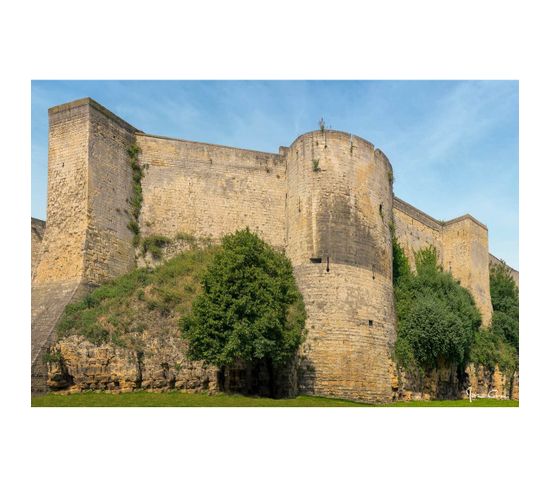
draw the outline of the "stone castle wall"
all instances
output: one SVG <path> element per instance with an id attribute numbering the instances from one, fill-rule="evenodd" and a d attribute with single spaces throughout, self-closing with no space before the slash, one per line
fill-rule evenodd
<path id="1" fill-rule="evenodd" d="M 133 194 L 132 170 L 129 161 L 128 149 L 135 141 L 135 129 L 109 112 L 97 108 L 95 104 L 90 104 L 89 127 L 87 218 L 84 271 L 83 279 L 87 284 L 96 285 L 128 272 L 135 267 L 134 258 L 134 249 L 132 244 L 133 232 L 128 228 L 129 216 L 131 209 L 130 200 Z"/>
<path id="2" fill-rule="evenodd" d="M 157 234 L 174 237 L 179 233 L 186 233 L 201 238 L 209 237 L 216 240 L 224 235 L 247 226 L 273 245 L 283 250 L 285 243 L 285 194 L 286 190 L 285 163 L 278 154 L 272 154 L 227 147 L 139 134 L 136 141 L 141 149 L 140 160 L 145 173 L 142 183 L 144 201 L 140 217 L 140 226 L 144 235 Z"/>
<path id="3" fill-rule="evenodd" d="M 273 154 L 143 134 L 89 98 L 50 109 L 50 128 L 47 223 L 33 280 L 33 364 L 58 320 L 57 312 L 86 289 L 129 271 L 136 265 L 131 231 L 127 228 L 131 214 L 132 176 L 127 150 L 134 142 L 140 147 L 139 161 L 144 173 L 142 181 L 143 201 L 139 221 L 141 234 L 175 237 L 180 233 L 217 240 L 224 235 L 246 226 L 289 256 L 306 303 L 308 336 L 299 356 L 299 389 L 316 394 L 375 401 L 392 399 L 392 370 L 391 353 L 396 332 L 392 282 L 391 222 L 412 264 L 414 251 L 431 244 L 437 248 L 444 268 L 449 270 L 471 291 L 487 324 L 492 310 L 488 290 L 487 228 L 468 215 L 443 224 L 392 195 L 392 167 L 383 153 L 366 140 L 339 131 L 317 131 L 299 136 L 291 146 Z M 44 314 L 48 304 L 54 304 L 55 313 Z"/>
<path id="4" fill-rule="evenodd" d="M 45 229 L 45 221 L 39 220 L 41 219 L 31 218 L 31 281 L 32 279 L 36 268 L 40 260 L 42 251 L 42 242 Z"/>

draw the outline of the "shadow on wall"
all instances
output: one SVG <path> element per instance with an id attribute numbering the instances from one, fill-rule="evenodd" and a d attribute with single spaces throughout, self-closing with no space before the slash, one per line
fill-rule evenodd
<path id="1" fill-rule="evenodd" d="M 367 268 L 378 274 L 387 275 L 384 266 L 384 252 L 380 245 L 380 240 L 373 235 L 366 219 L 352 206 L 347 198 L 333 197 L 322 201 L 317 219 L 319 228 L 325 230 L 319 233 L 319 255 L 330 255 L 331 261 L 337 264 L 347 264 Z M 366 251 L 358 253 L 357 248 Z"/>

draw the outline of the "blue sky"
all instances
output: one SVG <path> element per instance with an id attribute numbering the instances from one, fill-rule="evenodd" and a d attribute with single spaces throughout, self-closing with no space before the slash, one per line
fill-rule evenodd
<path id="1" fill-rule="evenodd" d="M 33 81 L 32 89 L 32 216 L 46 219 L 47 177 L 47 108 L 83 97 L 91 97 L 139 129 L 148 133 L 277 153 L 279 146 L 287 146 L 300 134 L 318 128 L 317 122 L 322 116 L 329 127 L 359 135 L 383 150 L 392 163 L 395 177 L 394 190 L 396 195 L 438 219 L 450 219 L 468 212 L 488 226 L 490 251 L 519 270 L 518 245 L 519 236 L 518 167 L 518 82 L 513 81 L 128 81 Z"/>

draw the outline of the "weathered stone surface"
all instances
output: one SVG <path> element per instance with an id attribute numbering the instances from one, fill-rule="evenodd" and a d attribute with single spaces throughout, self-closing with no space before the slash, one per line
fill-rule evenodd
<path id="1" fill-rule="evenodd" d="M 145 171 L 142 183 L 144 197 L 140 220 L 143 235 L 159 234 L 174 238 L 180 232 L 188 233 L 198 238 L 212 238 L 216 240 L 227 234 L 246 226 L 276 247 L 285 248 L 285 194 L 286 190 L 285 161 L 279 155 L 222 146 L 138 134 L 136 140 L 141 150 L 140 161 Z"/>
<path id="2" fill-rule="evenodd" d="M 393 302 L 390 223 L 392 211 L 391 166 L 380 151 L 363 139 L 336 131 L 316 131 L 299 137 L 289 148 L 287 158 L 288 195 L 287 200 L 287 254 L 292 261 L 297 282 L 305 302 L 307 314 L 307 340 L 300 353 L 299 388 L 304 392 L 321 395 L 375 401 L 391 400 L 390 378 L 388 370 L 395 334 L 395 316 Z"/>
<path id="3" fill-rule="evenodd" d="M 512 377 L 504 373 L 497 367 L 493 370 L 477 365 L 470 364 L 466 371 L 468 375 L 469 385 L 472 389 L 473 394 L 477 397 L 486 398 L 494 398 L 519 400 L 519 372 L 515 372 Z"/>
<path id="4" fill-rule="evenodd" d="M 31 280 L 32 280 L 37 265 L 40 260 L 42 249 L 42 242 L 43 236 L 45 229 L 45 222 L 39 219 L 31 218 Z"/>
<path id="5" fill-rule="evenodd" d="M 498 367 L 493 370 L 469 363 L 465 372 L 459 370 L 455 367 L 441 367 L 430 372 L 425 375 L 406 371 L 393 367 L 392 376 L 393 400 L 423 400 L 468 398 L 467 388 L 471 388 L 473 398 L 519 399 L 519 373 L 515 372 L 512 377 L 501 372 Z"/>
<path id="6" fill-rule="evenodd" d="M 107 344 L 98 346 L 79 336 L 71 336 L 57 342 L 52 351 L 60 354 L 61 360 L 49 364 L 48 386 L 54 390 L 67 389 L 74 392 L 88 390 L 132 391 L 138 389 L 161 391 L 172 389 L 178 389 L 186 391 L 217 391 L 217 368 L 208 367 L 199 362 L 188 361 L 185 357 L 185 346 L 176 330 L 162 338 L 151 336 L 146 333 L 140 339 L 146 346 L 143 351 L 137 352 Z"/>

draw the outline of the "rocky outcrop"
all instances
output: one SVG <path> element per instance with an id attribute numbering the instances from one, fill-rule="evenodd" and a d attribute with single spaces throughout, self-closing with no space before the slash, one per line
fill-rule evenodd
<path id="1" fill-rule="evenodd" d="M 185 348 L 180 339 L 175 337 L 164 340 L 154 337 L 141 337 L 147 345 L 143 351 L 137 351 L 108 344 L 96 345 L 79 336 L 70 336 L 57 342 L 51 351 L 48 366 L 48 386 L 54 390 L 64 390 L 68 392 L 76 392 L 90 390 L 102 390 L 126 392 L 141 389 L 160 391 L 175 389 L 186 391 L 214 391 L 218 390 L 217 368 L 205 366 L 202 362 L 186 360 Z"/>
<path id="2" fill-rule="evenodd" d="M 519 374 L 516 370 L 511 376 L 503 372 L 496 366 L 494 370 L 483 366 L 470 364 L 466 370 L 473 396 L 483 398 L 494 398 L 519 400 Z"/>
<path id="3" fill-rule="evenodd" d="M 519 373 L 515 372 L 512 376 L 503 372 L 497 367 L 493 369 L 487 368 L 480 365 L 469 364 L 464 372 L 454 367 L 441 367 L 426 373 L 408 371 L 394 366 L 392 373 L 392 380 L 393 400 L 424 400 L 447 399 L 468 398 L 468 388 L 471 388 L 473 398 L 490 398 L 519 400 Z"/>
<path id="4" fill-rule="evenodd" d="M 190 392 L 215 392 L 219 391 L 266 396 L 284 397 L 293 396 L 297 394 L 296 369 L 293 363 L 285 368 L 274 369 L 274 390 L 270 392 L 268 367 L 264 362 L 253 365 L 237 364 L 222 371 L 215 367 L 206 365 L 200 361 L 190 361 L 186 359 L 186 344 L 177 336 L 158 338 L 145 333 L 140 338 L 140 343 L 148 345 L 142 352 L 109 344 L 97 345 L 80 336 L 72 336 L 59 340 L 50 350 L 48 357 L 48 386 L 51 390 L 67 393 L 90 391 L 128 392 L 138 390 L 162 391 L 175 390 Z"/>

